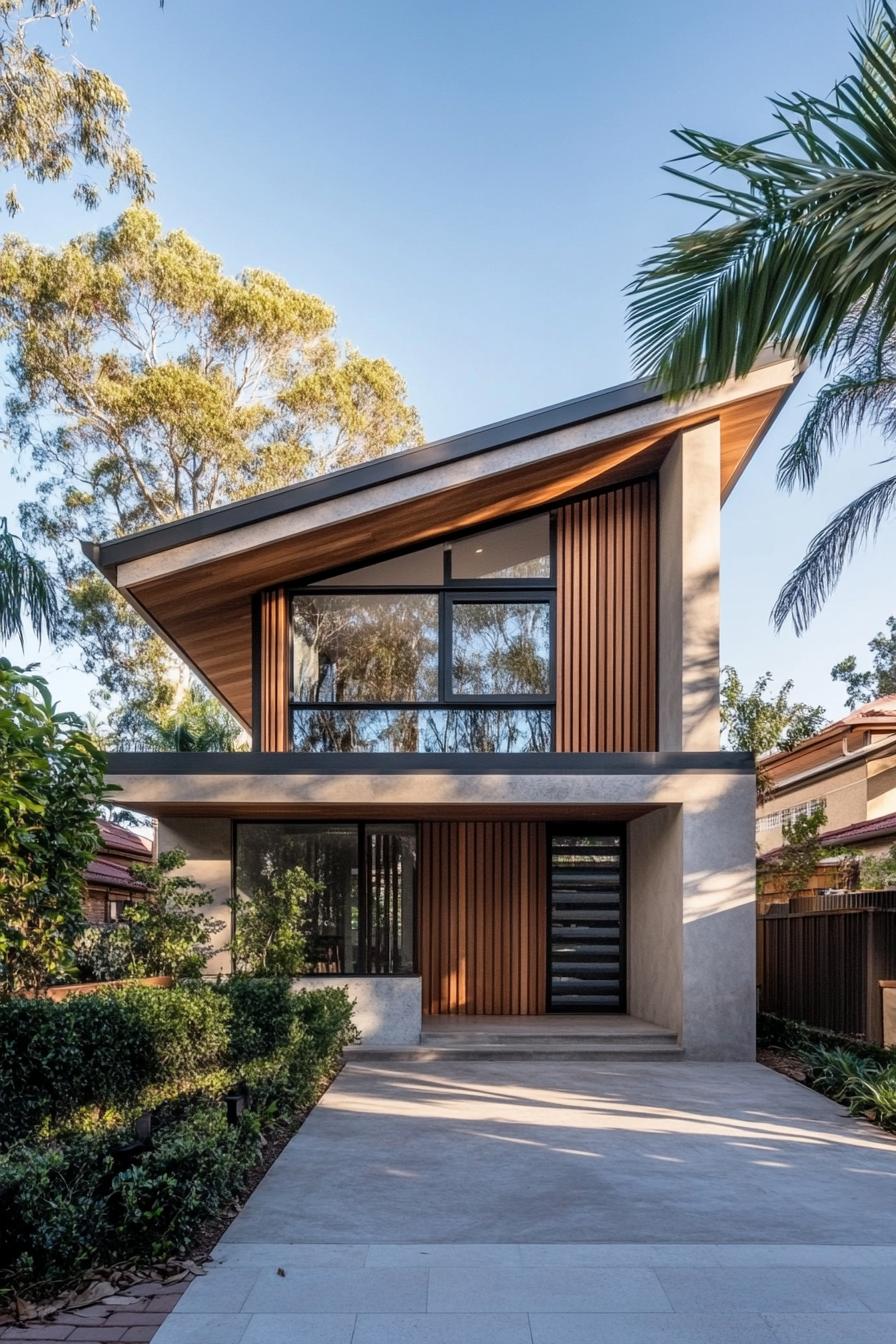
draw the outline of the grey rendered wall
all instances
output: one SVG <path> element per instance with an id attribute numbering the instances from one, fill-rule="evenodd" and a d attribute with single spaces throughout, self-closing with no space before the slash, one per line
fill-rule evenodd
<path id="1" fill-rule="evenodd" d="M 755 966 L 756 927 L 755 896 L 754 784 L 747 775 L 719 790 L 714 798 L 683 806 L 682 989 L 681 1043 L 691 1058 L 744 1061 L 755 1060 L 756 971 Z"/>
<path id="2" fill-rule="evenodd" d="M 717 420 L 681 432 L 673 444 L 660 471 L 658 636 L 658 744 L 661 751 L 718 751 L 720 738 L 719 691 L 720 426 Z"/>
<path id="3" fill-rule="evenodd" d="M 627 920 L 628 972 L 628 1010 L 633 1015 L 680 1033 L 682 1020 L 682 812 L 681 806 L 669 806 L 649 813 L 631 822 L 628 828 L 628 905 Z"/>
<path id="4" fill-rule="evenodd" d="M 226 949 L 231 937 L 231 912 L 227 903 L 231 897 L 231 827 L 228 819 L 203 817 L 197 818 L 184 817 L 160 819 L 158 825 L 158 843 L 160 852 L 176 849 L 184 849 L 189 856 L 182 872 L 197 881 L 210 892 L 211 899 L 208 911 L 221 925 L 213 937 L 214 953 L 206 967 L 206 975 L 228 974 L 231 969 L 231 958 Z"/>

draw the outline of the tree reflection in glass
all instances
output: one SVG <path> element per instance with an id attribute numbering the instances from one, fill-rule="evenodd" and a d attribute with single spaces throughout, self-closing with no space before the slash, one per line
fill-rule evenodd
<path id="1" fill-rule="evenodd" d="M 452 604 L 452 690 L 454 694 L 476 696 L 513 695 L 547 695 L 550 691 L 550 606 L 545 602 L 480 601 L 458 601 Z"/>
<path id="2" fill-rule="evenodd" d="M 306 702 L 362 702 L 381 703 L 438 699 L 438 597 L 434 594 L 329 595 L 295 597 L 293 603 L 294 652 L 294 698 Z"/>

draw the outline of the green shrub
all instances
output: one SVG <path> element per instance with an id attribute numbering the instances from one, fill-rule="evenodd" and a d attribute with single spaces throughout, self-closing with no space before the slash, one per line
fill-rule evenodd
<path id="1" fill-rule="evenodd" d="M 848 1095 L 848 1103 L 852 1115 L 866 1115 L 887 1130 L 896 1131 L 896 1066 L 886 1070 L 879 1070 L 875 1075 L 856 1079 Z"/>
<path id="2" fill-rule="evenodd" d="M 318 1058 L 325 1061 L 338 1057 L 345 1046 L 359 1039 L 359 1033 L 352 1020 L 353 1002 L 342 988 L 328 987 L 317 990 L 301 992 L 295 996 L 297 1014 Z"/>
<path id="3" fill-rule="evenodd" d="M 256 978 L 237 976 L 223 983 L 219 988 L 231 1006 L 231 1027 L 230 1052 L 232 1061 L 237 1064 L 266 1056 L 288 1045 L 294 1040 L 300 1019 L 296 997 L 291 991 L 289 978 Z"/>
<path id="4" fill-rule="evenodd" d="M 840 1048 L 814 1047 L 804 1052 L 812 1085 L 834 1099 L 840 1101 L 848 1100 L 858 1084 L 877 1077 L 882 1071 L 882 1065 L 874 1059 L 864 1058 L 851 1051 Z"/>
<path id="5" fill-rule="evenodd" d="M 103 1128 L 123 1122 L 137 1110 L 157 1106 L 181 1094 L 215 1095 L 240 1078 L 259 1090 L 265 1108 L 303 1104 L 310 1096 L 306 1079 L 337 1062 L 343 1048 L 356 1035 L 351 1023 L 351 1003 L 342 989 L 330 988 L 293 995 L 288 981 L 236 978 L 219 987 L 198 983 L 169 988 L 130 986 L 71 996 L 60 1003 L 13 999 L 0 1002 L 0 1093 L 6 1100 L 0 1111 L 0 1145 L 41 1133 L 48 1137 L 72 1125 Z"/>
<path id="6" fill-rule="evenodd" d="M 76 1275 L 96 1262 L 110 1238 L 108 1197 L 102 1194 L 111 1181 L 112 1162 L 103 1143 L 93 1136 L 73 1136 L 63 1145 L 54 1144 L 38 1147 L 18 1144 L 0 1157 L 0 1284 L 14 1286 L 20 1293 L 48 1291 L 54 1283 Z"/>
<path id="7" fill-rule="evenodd" d="M 800 1052 L 819 1045 L 831 1048 L 841 1047 L 863 1057 L 874 1059 L 884 1065 L 896 1062 L 896 1051 L 859 1038 L 825 1028 L 820 1028 L 769 1013 L 759 1013 L 757 1020 L 757 1038 L 760 1045 L 790 1049 Z"/>
<path id="8" fill-rule="evenodd" d="M 223 1106 L 198 1108 L 180 1124 L 169 1127 L 144 1158 L 114 1179 L 111 1196 L 116 1202 L 115 1231 L 128 1254 L 158 1259 L 184 1249 L 205 1220 L 237 1194 L 260 1155 L 260 1127 L 256 1115 L 246 1111 L 237 1126 L 228 1124 Z"/>
<path id="9" fill-rule="evenodd" d="M 0 1161 L 0 1282 L 14 1284 L 19 1292 L 47 1292 L 93 1266 L 135 1258 L 145 1261 L 163 1258 L 183 1249 L 205 1220 L 236 1195 L 260 1154 L 258 1118 L 248 1111 L 234 1127 L 228 1124 L 223 1106 L 205 1106 L 161 1131 L 152 1149 L 122 1173 L 114 1174 L 108 1136 L 71 1136 L 64 1142 L 38 1147 L 15 1145 Z"/>
<path id="10" fill-rule="evenodd" d="M 165 989 L 137 986 L 72 997 L 62 1002 L 13 1000 L 0 1004 L 0 1086 L 7 1101 L 0 1118 L 8 1150 L 0 1156 L 0 1285 L 23 1295 L 44 1294 L 98 1264 L 159 1258 L 185 1248 L 202 1223 L 237 1193 L 258 1156 L 261 1121 L 311 1102 L 353 1032 L 350 999 L 341 988 L 291 994 L 288 981 L 233 980 L 221 986 L 201 985 Z M 153 1147 L 127 1170 L 114 1174 L 111 1143 L 131 1134 L 122 1117 L 149 1102 L 154 1103 Z M 220 1093 L 239 1079 L 250 1083 L 250 1107 L 237 1126 L 228 1126 Z M 103 1110 L 91 1132 L 72 1132 L 70 1125 L 80 1108 Z"/>

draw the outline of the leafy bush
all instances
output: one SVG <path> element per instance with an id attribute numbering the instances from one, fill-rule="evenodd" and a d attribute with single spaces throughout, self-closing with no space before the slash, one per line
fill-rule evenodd
<path id="1" fill-rule="evenodd" d="M 38 990 L 69 967 L 71 941 L 83 923 L 81 901 L 84 869 L 100 844 L 96 817 L 105 795 L 105 758 L 75 715 L 58 712 L 45 681 L 12 666 L 6 659 L 0 659 L 0 996 Z"/>
<path id="2" fill-rule="evenodd" d="M 354 1032 L 346 991 L 333 988 L 293 995 L 287 980 L 257 981 L 237 978 L 221 985 L 196 984 L 172 988 L 130 987 L 71 997 L 58 1004 L 43 1000 L 10 1000 L 0 1003 L 0 1088 L 7 1104 L 0 1111 L 0 1129 L 9 1149 L 0 1156 L 0 1283 L 22 1294 L 45 1293 L 98 1264 L 159 1258 L 184 1248 L 204 1220 L 238 1192 L 258 1155 L 261 1122 L 312 1101 Z M 154 1111 L 153 1147 L 124 1172 L 114 1171 L 111 1143 L 129 1135 L 128 1117 L 148 1104 Z M 237 1126 L 228 1126 L 220 1094 L 239 1080 L 249 1083 L 249 1107 Z M 71 1129 L 89 1109 L 92 1123 Z"/>
<path id="3" fill-rule="evenodd" d="M 129 907 L 117 923 L 85 928 L 74 941 L 73 954 L 80 977 L 85 980 L 103 980 L 168 975 L 180 978 L 200 975 L 211 953 L 212 935 L 223 927 L 223 921 L 212 919 L 201 909 L 208 904 L 209 894 L 199 883 L 179 872 L 187 859 L 183 849 L 163 852 L 154 864 L 134 864 L 130 870 L 147 888 L 141 899 Z"/>
<path id="4" fill-rule="evenodd" d="M 186 1120 L 165 1130 L 151 1152 L 113 1181 L 112 1194 L 117 1201 L 115 1231 L 129 1254 L 156 1259 L 184 1249 L 207 1217 L 236 1195 L 260 1155 L 260 1128 L 257 1116 L 246 1111 L 237 1126 L 229 1125 L 223 1108 L 202 1107 L 193 1111 Z"/>
<path id="5" fill-rule="evenodd" d="M 848 1107 L 852 1115 L 865 1115 L 886 1129 L 896 1131 L 896 1052 L 890 1049 L 818 1029 L 767 1014 L 760 1014 L 759 1034 L 764 1043 L 790 1049 L 800 1055 L 806 1063 L 809 1081 L 813 1087 Z"/>
<path id="6" fill-rule="evenodd" d="M 43 1147 L 17 1145 L 0 1158 L 0 1279 L 15 1283 L 20 1291 L 46 1291 L 98 1263 L 116 1263 L 133 1257 L 148 1261 L 182 1251 L 205 1220 L 236 1194 L 260 1154 L 260 1127 L 256 1116 L 247 1111 L 236 1126 L 229 1125 L 223 1108 L 205 1106 L 162 1130 L 152 1148 L 127 1169 L 114 1175 L 107 1137 L 78 1135 Z"/>

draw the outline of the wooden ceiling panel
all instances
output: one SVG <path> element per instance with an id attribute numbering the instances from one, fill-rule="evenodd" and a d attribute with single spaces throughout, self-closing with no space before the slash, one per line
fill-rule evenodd
<path id="1" fill-rule="evenodd" d="M 562 456 L 542 459 L 511 471 L 479 477 L 436 494 L 430 494 L 310 532 L 301 533 L 134 586 L 131 596 L 175 646 L 248 726 L 252 717 L 251 664 L 252 632 L 251 595 L 274 584 L 291 582 L 432 541 L 451 533 L 479 526 L 657 472 L 677 431 L 717 418 L 721 422 L 721 493 L 724 500 L 785 392 L 782 388 L 733 403 L 708 416 L 705 411 L 683 415 L 657 428 L 579 449 Z"/>

